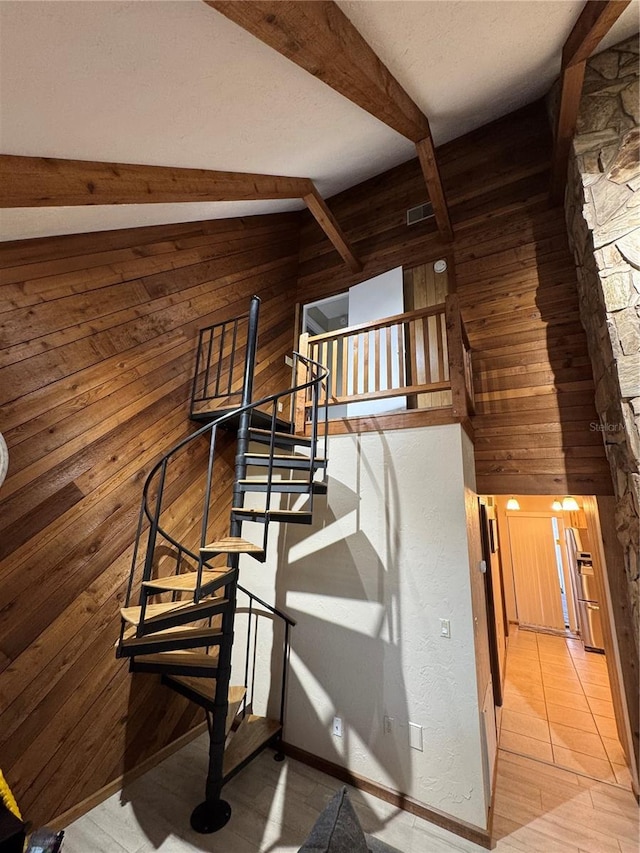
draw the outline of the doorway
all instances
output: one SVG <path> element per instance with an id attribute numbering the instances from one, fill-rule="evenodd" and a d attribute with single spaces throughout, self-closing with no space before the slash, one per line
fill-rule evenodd
<path id="1" fill-rule="evenodd" d="M 630 787 L 629 755 L 630 737 L 620 711 L 621 701 L 618 652 L 609 626 L 606 573 L 601 552 L 601 537 L 594 498 L 575 496 L 575 509 L 562 509 L 562 501 L 557 496 L 494 496 L 503 571 L 505 608 L 509 625 L 499 748 L 578 772 L 608 783 Z M 603 611 L 603 629 L 595 630 L 589 620 L 582 622 L 581 613 L 598 614 Z"/>
<path id="2" fill-rule="evenodd" d="M 404 313 L 403 276 L 402 268 L 398 267 L 353 286 L 348 291 L 303 306 L 303 331 L 314 335 L 369 323 Z M 381 348 L 377 365 L 372 359 L 366 366 L 363 362 L 355 363 L 353 350 L 345 355 L 339 346 L 334 356 L 338 372 L 344 369 L 349 376 L 357 375 L 354 381 L 357 386 L 374 387 L 373 380 L 376 373 L 387 376 L 387 352 L 385 348 Z M 406 409 L 406 396 L 389 398 L 330 407 L 330 418 L 355 417 L 393 412 Z M 393 350 L 404 349 L 405 344 L 401 333 L 390 342 Z M 392 379 L 395 387 L 401 384 L 396 374 Z M 329 364 L 333 363 L 333 352 L 328 352 L 327 356 Z"/>

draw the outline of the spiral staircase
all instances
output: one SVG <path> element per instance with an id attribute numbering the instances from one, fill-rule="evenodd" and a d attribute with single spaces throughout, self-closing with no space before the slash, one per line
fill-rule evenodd
<path id="1" fill-rule="evenodd" d="M 252 402 L 260 300 L 253 297 L 248 315 L 201 330 L 192 397 L 191 416 L 205 424 L 169 450 L 153 468 L 145 483 L 117 654 L 129 659 L 130 672 L 161 673 L 163 684 L 201 706 L 206 712 L 210 739 L 209 760 L 204 799 L 190 816 L 193 829 L 209 834 L 225 826 L 231 815 L 230 805 L 221 798 L 223 785 L 267 745 L 279 745 L 282 738 L 291 629 L 296 621 L 238 584 L 240 556 L 246 555 L 261 563 L 266 560 L 270 522 L 311 524 L 314 496 L 327 492 L 326 438 L 319 436 L 320 399 L 326 394 L 327 369 L 294 352 L 293 375 L 296 383 L 284 391 Z M 198 547 L 171 532 L 171 511 L 165 498 L 172 471 L 195 443 L 209 441 L 207 469 L 199 516 Z M 252 713 L 258 638 L 258 622 L 262 617 L 272 621 L 274 644 L 280 643 L 279 710 L 277 718 Z M 220 454 L 219 437 L 237 431 L 228 535 L 209 542 L 210 519 L 229 496 L 215 491 L 213 466 Z M 247 626 L 245 655 L 233 655 L 234 623 L 239 612 Z M 281 419 L 280 414 L 287 407 L 292 415 L 297 406 L 307 413 L 304 435 L 295 435 L 293 424 Z M 250 523 L 255 541 L 242 535 L 245 523 Z M 243 670 L 242 683 L 232 684 L 232 675 Z"/>

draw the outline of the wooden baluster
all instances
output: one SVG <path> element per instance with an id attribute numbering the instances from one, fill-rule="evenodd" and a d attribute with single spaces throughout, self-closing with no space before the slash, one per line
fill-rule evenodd
<path id="1" fill-rule="evenodd" d="M 435 316 L 436 324 L 437 352 L 437 381 L 441 382 L 445 381 L 444 347 L 444 339 L 442 322 L 443 318 L 442 313 Z"/>
<path id="2" fill-rule="evenodd" d="M 422 328 L 424 367 L 424 381 L 426 385 L 438 379 L 434 379 L 432 365 L 432 344 L 433 336 L 431 333 L 430 325 L 431 317 L 424 317 L 421 324 Z"/>
<path id="3" fill-rule="evenodd" d="M 386 388 L 391 390 L 393 381 L 393 371 L 392 348 L 392 327 L 385 327 L 386 349 Z"/>
<path id="4" fill-rule="evenodd" d="M 328 367 L 328 341 L 322 341 L 320 349 L 320 356 L 318 360 L 324 367 Z M 320 405 L 327 405 L 327 389 L 325 389 L 325 395 L 324 399 L 320 398 Z"/>
<path id="5" fill-rule="evenodd" d="M 348 370 L 349 340 L 346 335 L 342 339 L 342 360 L 341 381 L 340 396 L 344 397 L 348 396 Z"/>
<path id="6" fill-rule="evenodd" d="M 443 381 L 447 381 L 450 377 L 448 343 L 445 319 L 445 314 L 440 314 L 440 336 L 443 353 Z"/>
<path id="7" fill-rule="evenodd" d="M 409 371 L 410 375 L 407 378 L 407 384 L 411 385 L 415 385 L 420 383 L 421 372 L 419 368 L 423 368 L 423 357 L 420 358 L 420 365 L 418 360 L 417 343 L 417 336 L 416 321 L 412 319 L 409 323 Z"/>
<path id="8" fill-rule="evenodd" d="M 363 341 L 363 362 L 362 366 L 363 378 L 363 393 L 369 393 L 369 372 L 370 368 L 369 363 L 369 341 L 370 333 L 366 332 L 362 335 Z"/>
<path id="9" fill-rule="evenodd" d="M 406 332 L 406 325 L 404 328 L 400 325 L 395 325 L 397 336 L 398 383 L 398 387 L 405 387 L 410 382 L 410 378 L 407 375 L 405 348 L 404 344 Z"/>
<path id="10" fill-rule="evenodd" d="M 353 370 L 353 374 L 352 378 L 353 384 L 352 391 L 352 395 L 355 396 L 359 393 L 358 368 L 358 361 L 359 335 L 352 336 L 353 362 L 352 366 Z"/>
<path id="11" fill-rule="evenodd" d="M 381 391 L 380 374 L 380 329 L 376 329 L 374 332 L 374 391 Z"/>
<path id="12" fill-rule="evenodd" d="M 294 407 L 294 414 L 295 432 L 299 434 L 304 434 L 306 421 L 306 409 L 305 404 L 307 399 L 307 395 L 306 391 L 302 391 L 295 394 Z M 306 365 L 300 360 L 298 360 L 296 384 L 302 384 L 306 382 L 307 370 Z M 308 356 L 309 346 L 309 337 L 308 333 L 304 333 L 300 336 L 299 347 L 299 352 L 301 356 Z"/>
<path id="13" fill-rule="evenodd" d="M 338 366 L 338 349 L 340 341 L 340 338 L 336 338 L 333 342 L 331 351 L 332 355 L 331 362 L 331 373 L 329 381 L 330 398 L 337 396 Z"/>

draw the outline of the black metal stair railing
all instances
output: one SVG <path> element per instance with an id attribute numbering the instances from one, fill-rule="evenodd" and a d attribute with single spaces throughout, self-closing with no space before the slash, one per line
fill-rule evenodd
<path id="1" fill-rule="evenodd" d="M 199 413 L 199 404 L 219 403 L 224 400 L 228 409 L 235 403 L 240 402 L 245 375 L 246 350 L 249 339 L 249 325 L 250 317 L 250 313 L 200 329 L 196 358 L 196 365 L 193 382 L 191 400 L 191 416 Z"/>
<path id="2" fill-rule="evenodd" d="M 212 832 L 226 824 L 231 810 L 221 797 L 224 775 L 223 765 L 237 590 L 241 590 L 250 599 L 249 632 L 256 603 L 263 607 L 261 613 L 281 620 L 284 626 L 282 688 L 279 716 L 283 723 L 290 629 L 294 620 L 238 586 L 239 553 L 207 547 L 210 518 L 220 499 L 213 485 L 219 427 L 231 422 L 238 424 L 229 537 L 239 542 L 244 515 L 247 467 L 253 457 L 248 451 L 251 438 L 268 444 L 268 452 L 259 460 L 267 473 L 258 490 L 265 493 L 263 510 L 251 510 L 249 515 L 257 513 L 264 528 L 262 546 L 252 545 L 251 555 L 264 562 L 266 555 L 270 518 L 278 513 L 271 510 L 273 493 L 287 491 L 272 475 L 280 457 L 274 452 L 290 437 L 277 430 L 281 410 L 288 401 L 293 414 L 297 400 L 311 398 L 311 434 L 299 440 L 291 434 L 291 447 L 303 442 L 309 450 L 309 458 L 290 456 L 285 459 L 301 480 L 312 512 L 314 494 L 320 484 L 326 488 L 326 420 L 323 457 L 319 457 L 318 402 L 325 396 L 329 371 L 323 365 L 294 352 L 294 382 L 289 389 L 252 402 L 259 307 L 260 300 L 254 296 L 249 311 L 241 406 L 218 416 L 173 446 L 152 469 L 145 481 L 125 605 L 129 609 L 134 591 L 139 589 L 139 610 L 135 629 L 128 632 L 127 641 L 137 643 L 135 655 L 144 655 L 153 633 L 194 619 L 187 607 L 201 605 L 204 618 L 217 614 L 222 624 L 215 642 L 218 652 L 214 670 L 192 673 L 216 676 L 210 721 L 210 757 L 205 800 L 192 814 L 192 826 L 202 832 Z M 183 455 L 193 452 L 201 440 L 208 440 L 206 475 L 201 497 L 201 511 L 189 513 L 190 526 L 183 521 L 180 534 L 171 533 L 164 518 L 173 519 L 175 497 L 182 493 L 184 473 L 191 466 L 179 463 Z M 147 618 L 150 598 L 159 594 L 158 590 L 171 591 L 172 601 L 188 593 L 185 619 L 172 613 L 165 616 L 154 611 L 151 623 Z M 188 588 L 175 580 L 167 586 L 167 571 L 162 571 L 160 587 L 153 576 L 162 560 L 169 561 L 170 577 L 182 575 L 185 567 L 191 569 Z M 157 671 L 157 663 L 134 657 L 129 649 L 133 671 Z M 262 425 L 267 414 L 270 429 L 253 429 L 252 414 L 260 408 Z M 225 358 L 223 323 L 213 328 L 220 331 L 219 354 Z M 210 357 L 215 345 L 207 343 L 206 377 L 211 375 Z M 125 626 L 123 619 L 118 654 L 124 654 Z M 230 341 L 238 343 L 239 325 L 234 325 Z M 227 557 L 225 568 L 214 564 L 218 555 Z M 225 599 L 208 597 L 223 586 Z M 219 391 L 219 371 L 215 367 L 214 389 Z M 163 672 L 181 671 L 181 664 L 171 665 Z M 316 471 L 323 471 L 324 484 L 315 480 Z M 198 370 L 202 369 L 202 345 L 198 357 Z M 161 639 L 167 649 L 172 640 Z"/>
<path id="3" fill-rule="evenodd" d="M 154 560 L 159 540 L 175 553 L 175 574 L 179 574 L 186 559 L 199 574 L 194 597 L 196 603 L 210 591 L 203 577 L 203 570 L 216 568 L 208 560 L 184 543 L 179 542 L 161 523 L 165 485 L 169 464 L 181 450 L 201 437 L 209 435 L 209 448 L 206 485 L 202 502 L 202 520 L 199 546 L 203 549 L 206 544 L 208 521 L 211 509 L 212 489 L 216 442 L 218 427 L 244 413 L 250 414 L 254 408 L 270 406 L 271 425 L 268 450 L 269 463 L 266 476 L 265 512 L 270 507 L 274 488 L 273 467 L 277 442 L 278 403 L 301 392 L 311 393 L 313 403 L 312 409 L 316 416 L 312 422 L 308 461 L 298 469 L 308 477 L 308 482 L 312 484 L 318 453 L 319 433 L 317 421 L 320 396 L 326 386 L 327 368 L 294 352 L 294 361 L 301 365 L 310 378 L 282 392 L 268 396 L 220 416 L 177 443 L 152 469 L 145 482 L 132 562 L 132 568 L 125 598 L 125 606 L 130 606 L 136 578 L 142 570 L 141 582 L 151 580 L 155 564 Z M 139 635 L 144 634 L 145 596 L 142 597 Z M 264 526 L 263 547 L 268 537 L 268 519 Z M 234 505 L 240 505 L 243 499 L 240 493 L 234 496 Z M 146 542 L 144 536 L 145 522 L 149 524 Z M 313 489 L 308 499 L 313 502 Z"/>

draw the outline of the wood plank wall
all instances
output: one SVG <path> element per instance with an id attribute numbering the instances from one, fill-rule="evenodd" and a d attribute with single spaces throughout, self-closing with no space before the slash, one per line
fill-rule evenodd
<path id="1" fill-rule="evenodd" d="M 299 225 L 294 215 L 275 216 L 155 227 L 7 243 L 0 245 L 0 426 L 10 450 L 9 475 L 0 492 L 0 764 L 27 819 L 39 825 L 59 815 L 180 736 L 203 719 L 194 705 L 160 686 L 158 675 L 129 675 L 127 663 L 113 658 L 121 604 L 128 575 L 142 485 L 151 466 L 172 444 L 196 428 L 187 415 L 198 328 L 245 313 L 254 291 L 262 297 L 257 395 L 288 387 L 290 374 L 282 355 L 292 347 Z M 198 523 L 191 500 L 200 487 L 206 449 L 202 444 L 181 457 L 168 482 L 169 512 L 174 529 L 190 534 Z M 226 532 L 228 502 L 220 503 L 214 514 L 221 532 Z M 232 457 L 218 467 L 221 485 L 231 480 Z"/>
<path id="2" fill-rule="evenodd" d="M 575 267 L 568 245 L 562 209 L 548 207 L 550 136 L 544 105 L 538 102 L 438 149 L 438 156 L 456 237 L 451 247 L 441 244 L 432 221 L 406 227 L 405 209 L 428 200 L 417 159 L 413 160 L 330 199 L 330 206 L 366 266 L 361 274 L 351 275 L 328 248 L 317 225 L 305 214 L 302 225 L 298 300 L 306 302 L 346 290 L 351 285 L 399 265 L 410 267 L 446 255 L 453 256 L 456 285 L 474 356 L 477 416 L 474 420 L 478 492 L 485 493 L 612 494 L 612 485 L 600 434 L 590 428 L 596 420 L 592 371 L 578 311 Z"/>

